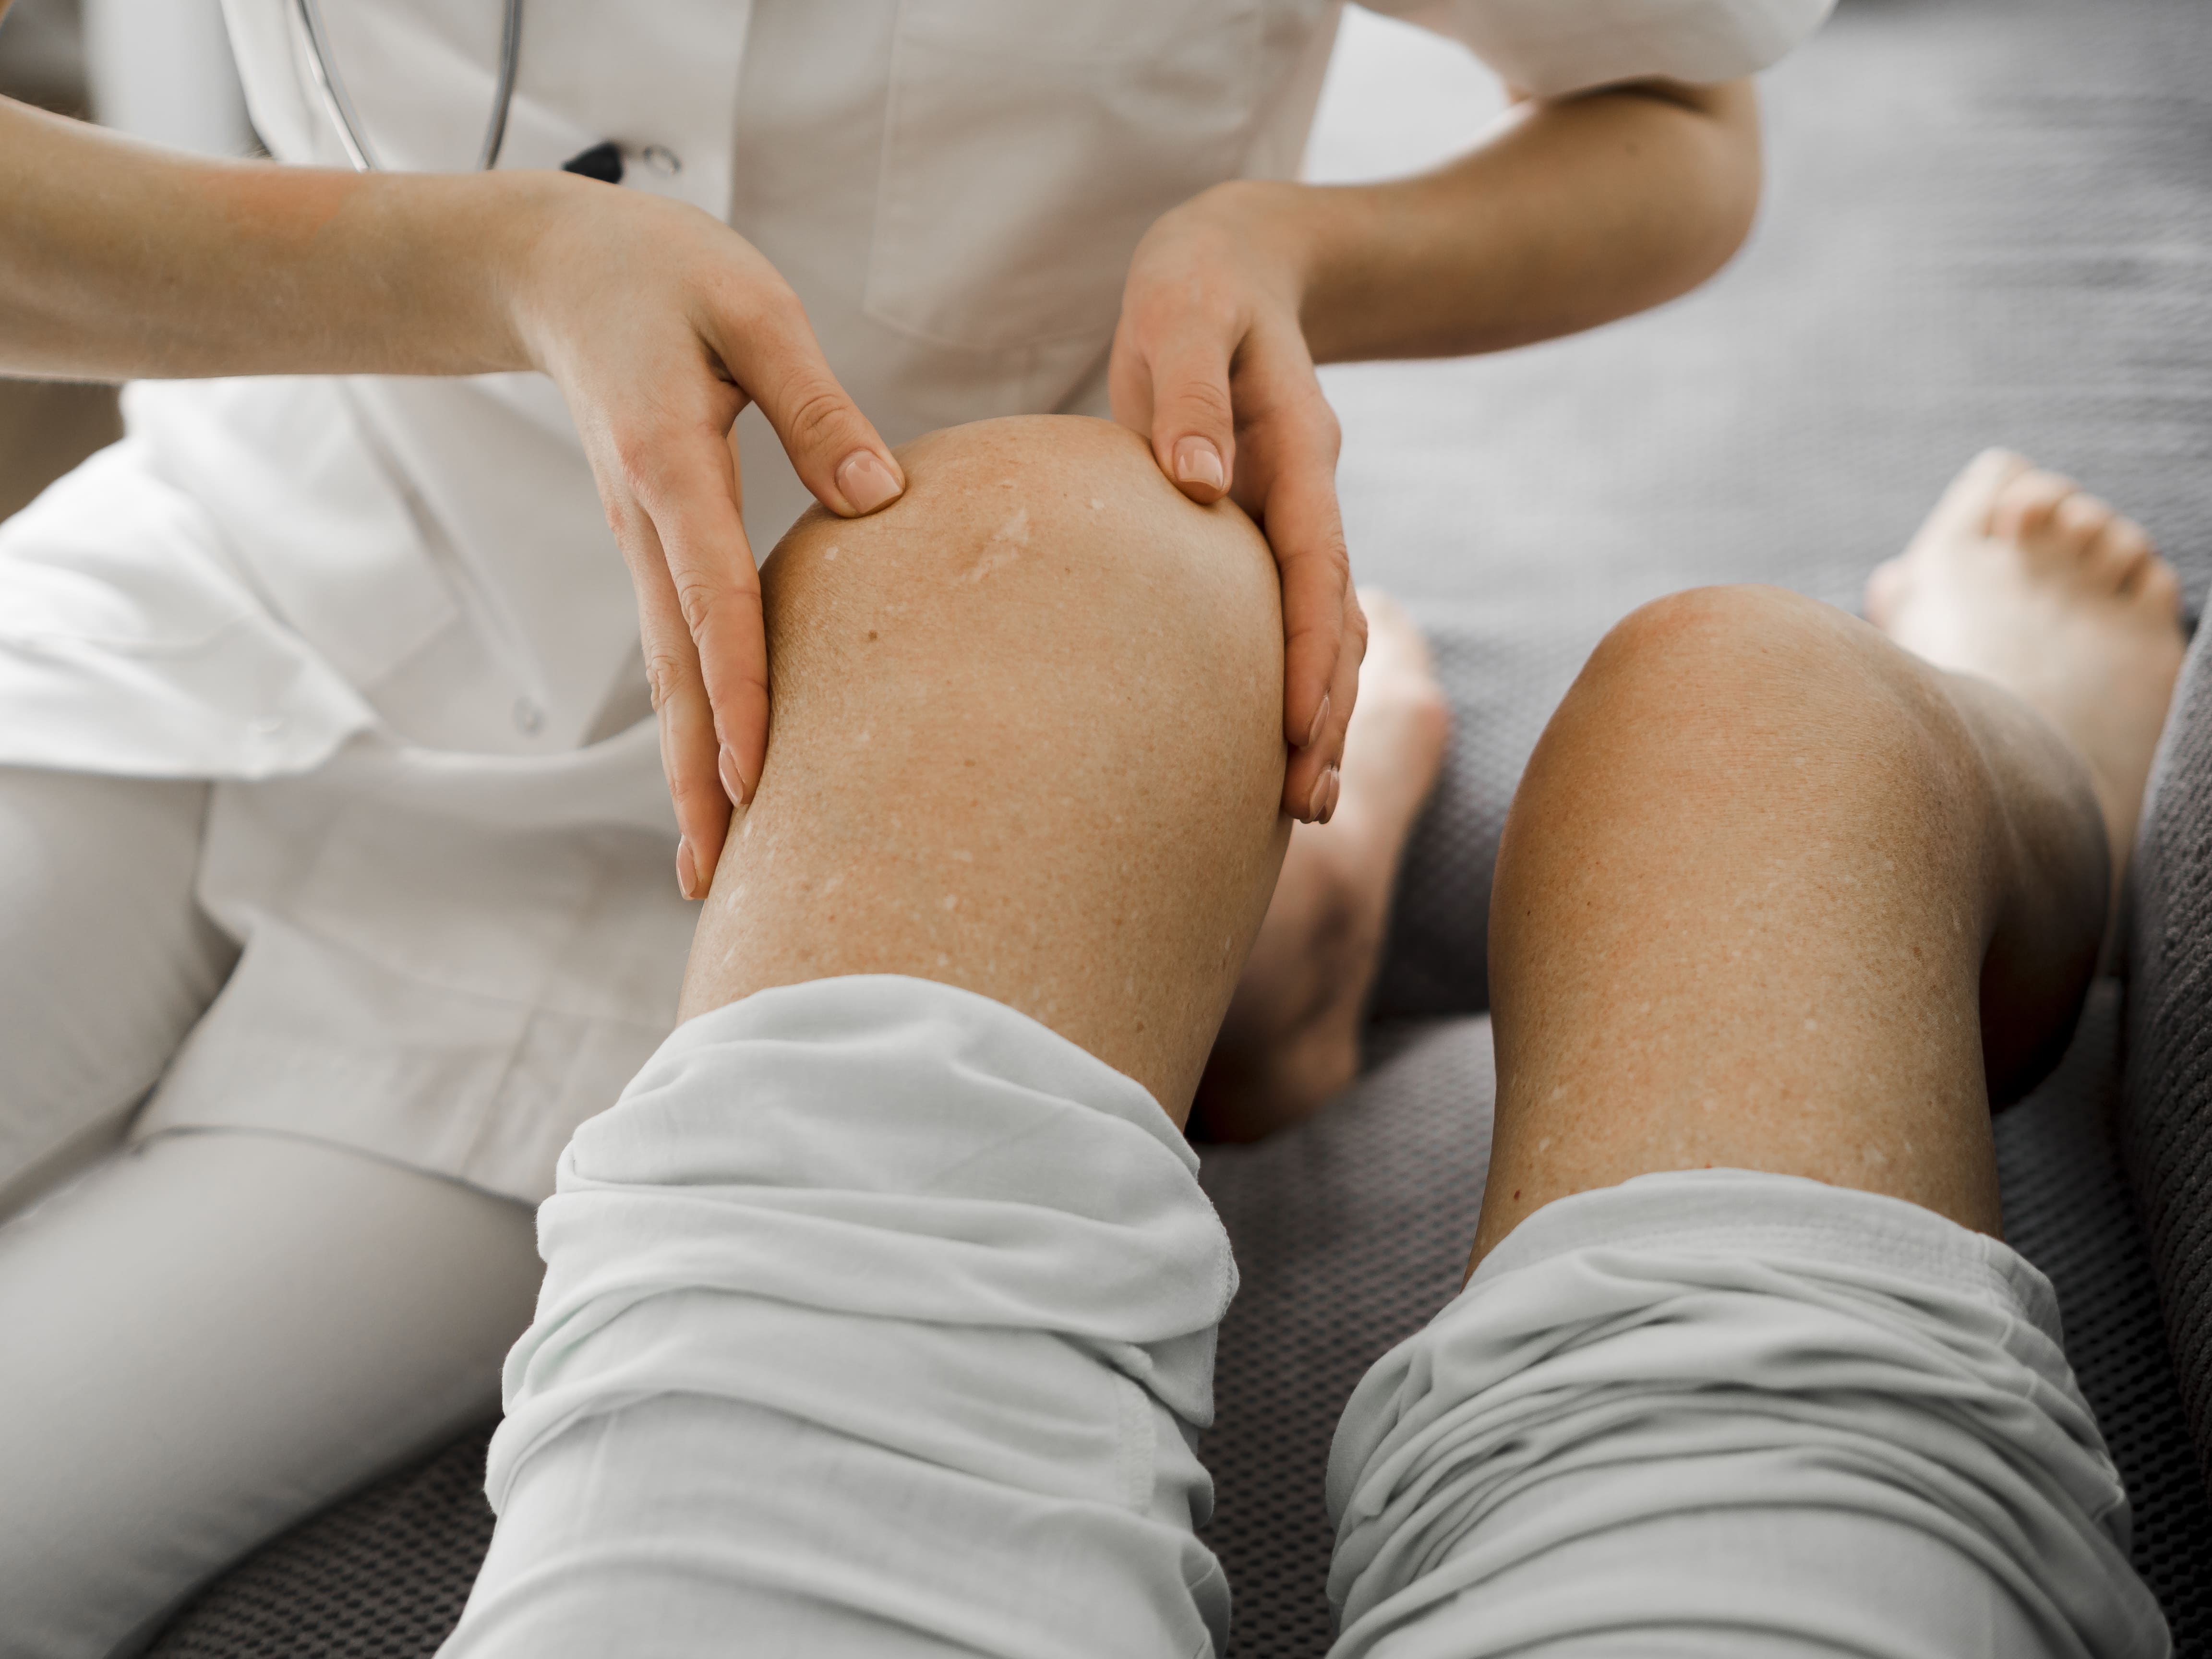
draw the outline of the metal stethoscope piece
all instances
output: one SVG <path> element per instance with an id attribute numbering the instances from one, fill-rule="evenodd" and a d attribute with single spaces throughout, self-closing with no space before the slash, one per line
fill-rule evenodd
<path id="1" fill-rule="evenodd" d="M 294 0 L 305 37 L 314 87 L 355 170 L 362 172 L 382 170 L 334 66 L 319 0 Z M 495 87 L 490 114 L 475 167 L 480 171 L 492 169 L 500 153 L 514 92 L 520 47 L 522 0 L 504 0 L 503 22 Z"/>

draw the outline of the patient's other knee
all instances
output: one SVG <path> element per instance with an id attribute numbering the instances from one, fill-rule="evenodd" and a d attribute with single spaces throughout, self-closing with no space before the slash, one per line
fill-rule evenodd
<path id="1" fill-rule="evenodd" d="M 1613 626 L 1594 653 L 1582 678 L 1595 690 L 1633 690 L 1638 695 L 1693 698 L 1796 685 L 1841 674 L 1855 678 L 1863 673 L 1868 647 L 1879 643 L 1869 629 L 1830 606 L 1783 588 L 1741 584 L 1684 590 L 1641 605 Z"/>
<path id="2" fill-rule="evenodd" d="M 1635 732 L 1637 753 L 1659 763 L 1709 747 L 1729 757 L 1736 772 L 1769 760 L 1802 769 L 1817 757 L 1836 765 L 1879 760 L 1887 776 L 1916 781 L 1950 781 L 1972 744 L 1935 672 L 1849 614 L 1805 596 L 1768 586 L 1729 586 L 1686 590 L 1642 605 L 1614 627 L 1595 652 L 1559 714 L 1565 724 L 1597 720 L 1624 743 Z"/>

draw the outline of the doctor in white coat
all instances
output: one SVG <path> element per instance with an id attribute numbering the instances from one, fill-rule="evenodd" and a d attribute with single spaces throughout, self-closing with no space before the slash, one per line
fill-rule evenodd
<path id="1" fill-rule="evenodd" d="M 689 933 L 732 810 L 758 779 L 769 715 L 754 562 L 806 502 L 864 515 L 903 488 L 890 446 L 945 424 L 1018 411 L 1107 412 L 1149 435 L 1162 469 L 1199 501 L 1230 492 L 1261 523 L 1282 572 L 1287 635 L 1285 811 L 1311 821 L 1331 812 L 1363 638 L 1333 494 L 1336 436 L 1315 362 L 1489 350 L 1593 325 L 1693 286 L 1741 243 L 1759 193 L 1753 74 L 1816 26 L 1829 0 L 1448 0 L 1385 5 L 1466 41 L 1521 97 L 1486 143 L 1425 178 L 1327 190 L 1293 183 L 1342 0 L 529 0 L 508 27 L 495 0 L 226 0 L 253 121 L 279 165 L 188 161 L 0 100 L 0 373 L 125 379 L 127 434 L 0 528 L 0 1653 L 85 1656 L 130 1650 L 208 1575 L 306 1511 L 493 1408 L 500 1357 L 527 1322 L 538 1273 L 530 1216 L 574 1126 L 606 1107 L 671 1027 Z"/>

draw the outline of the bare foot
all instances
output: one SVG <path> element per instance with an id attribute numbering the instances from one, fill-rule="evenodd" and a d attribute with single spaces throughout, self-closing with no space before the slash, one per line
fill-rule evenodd
<path id="1" fill-rule="evenodd" d="M 1960 472 L 1904 553 L 1875 570 L 1866 588 L 1868 617 L 1893 640 L 1941 668 L 1981 676 L 2012 691 L 2053 723 L 2088 762 L 2105 817 L 2116 877 L 2132 848 L 2142 796 L 2186 643 L 2179 623 L 2179 584 L 2141 526 L 2062 477 L 2036 469 L 2016 454 L 1988 450 Z"/>
<path id="2" fill-rule="evenodd" d="M 1450 717 L 1425 640 L 1403 610 L 1386 594 L 1366 589 L 1359 596 L 1370 627 L 1354 712 L 1348 729 L 1339 801 L 1328 823 L 1296 825 L 1278 885 L 1198 1091 L 1192 1122 L 1209 1139 L 1252 1141 L 1306 1118 L 1356 1077 L 1366 1003 L 1379 963 L 1399 863 L 1413 823 L 1439 772 Z"/>

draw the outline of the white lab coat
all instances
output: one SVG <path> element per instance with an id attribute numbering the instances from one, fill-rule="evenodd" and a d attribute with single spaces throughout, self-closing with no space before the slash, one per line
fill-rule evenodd
<path id="1" fill-rule="evenodd" d="M 246 945 L 238 970 L 143 1115 L 141 1129 L 234 1124 L 329 1138 L 526 1200 L 544 1196 L 568 1131 L 607 1104 L 668 1030 L 691 920 L 670 873 L 673 833 L 644 696 L 632 594 L 562 401 L 539 376 L 295 378 L 133 386 L 124 400 L 128 434 L 0 529 L 0 763 L 218 781 L 203 855 L 202 902 Z M 605 138 L 625 150 L 628 187 L 683 198 L 732 222 L 794 284 L 836 373 L 890 443 L 958 422 L 1019 411 L 1104 411 L 1103 373 L 1128 254 L 1154 217 L 1218 180 L 1296 174 L 1343 0 L 662 0 L 632 5 L 530 0 L 502 167 L 550 167 Z M 1552 94 L 1649 74 L 1717 81 L 1763 68 L 1818 23 L 1832 0 L 1395 0 L 1389 9 L 1462 38 L 1514 85 Z M 334 60 L 386 166 L 466 167 L 489 114 L 500 9 L 434 0 L 325 0 Z M 225 0 L 254 123 L 281 161 L 344 165 L 316 100 L 289 0 Z M 763 555 L 807 500 L 763 421 L 740 421 L 747 530 Z"/>

